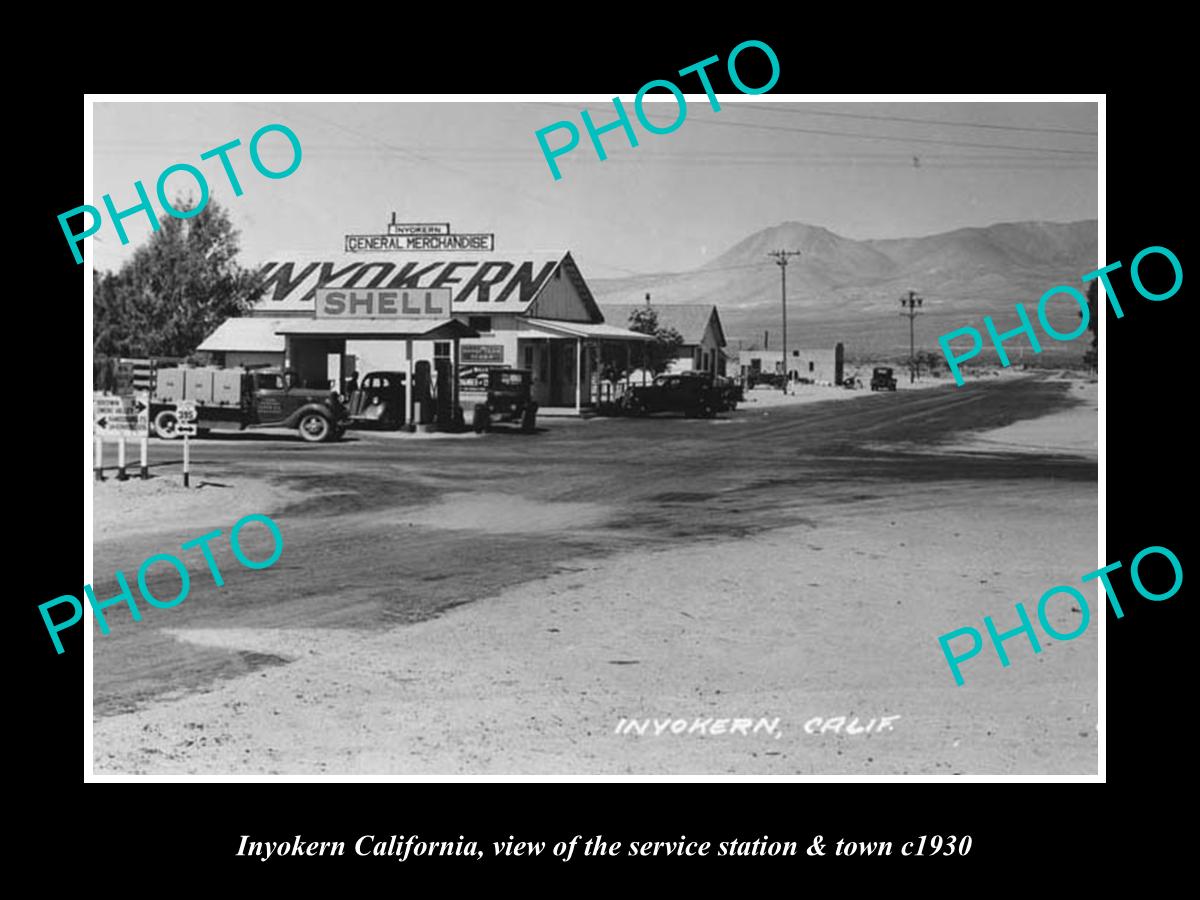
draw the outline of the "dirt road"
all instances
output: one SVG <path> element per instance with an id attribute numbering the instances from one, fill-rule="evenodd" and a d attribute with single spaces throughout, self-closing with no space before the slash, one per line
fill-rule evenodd
<path id="1" fill-rule="evenodd" d="M 1074 642 L 1013 649 L 1010 669 L 984 654 L 966 665 L 967 685 L 954 687 L 935 636 L 990 615 L 1016 624 L 1012 606 L 1095 568 L 1096 466 L 1091 458 L 1055 453 L 964 452 L 950 447 L 967 431 L 997 428 L 1074 405 L 1069 382 L 1029 378 L 766 410 L 744 409 L 713 421 L 676 419 L 553 421 L 539 434 L 405 441 L 367 435 L 329 447 L 252 434 L 193 445 L 194 478 L 231 497 L 173 522 L 158 510 L 156 531 L 109 529 L 96 547 L 97 595 L 116 594 L 113 569 L 135 570 L 142 559 L 234 521 L 250 486 L 266 483 L 284 500 L 270 512 L 285 534 L 284 557 L 268 571 L 243 570 L 223 543 L 215 554 L 227 585 L 196 577 L 190 599 L 172 611 L 150 610 L 139 624 L 114 611 L 110 636 L 95 635 L 95 755 L 97 772 L 614 772 L 823 773 L 1096 771 L 1095 626 Z M 616 733 L 620 720 L 780 719 L 771 734 Z M 832 721 L 900 716 L 886 732 L 847 735 Z M 178 446 L 155 445 L 156 473 L 171 473 Z M 1063 607 L 1059 629 L 1069 631 L 1073 613 Z"/>

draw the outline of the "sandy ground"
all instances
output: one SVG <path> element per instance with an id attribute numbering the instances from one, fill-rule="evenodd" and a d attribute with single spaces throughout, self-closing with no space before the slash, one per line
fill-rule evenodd
<path id="1" fill-rule="evenodd" d="M 933 481 L 901 498 L 864 499 L 852 512 L 814 511 L 812 521 L 717 544 L 698 542 L 562 561 L 553 573 L 414 624 L 383 628 L 164 627 L 165 636 L 187 645 L 259 654 L 285 662 L 94 722 L 97 773 L 562 774 L 945 774 L 966 773 L 1083 774 L 1096 772 L 1096 627 L 1067 643 L 1045 638 L 1037 656 L 1023 637 L 1008 643 L 1012 666 L 1003 668 L 990 648 L 964 665 L 965 686 L 956 687 L 937 642 L 938 635 L 992 616 L 1002 629 L 1014 626 L 1017 599 L 1032 607 L 1049 585 L 1072 584 L 1095 567 L 1095 484 L 1030 482 Z M 431 503 L 370 516 L 390 527 L 505 534 L 520 526 L 560 537 L 598 527 L 606 512 L 599 504 L 534 501 L 504 494 L 450 492 Z M 975 435 L 966 444 L 1042 440 L 1064 448 L 1092 412 L 1079 408 Z M 755 733 L 616 733 L 621 720 L 776 720 L 776 728 Z M 822 725 L 858 717 L 859 726 L 893 716 L 890 730 L 848 734 Z M 1066 602 L 1051 606 L 1051 623 L 1065 633 L 1078 625 L 1080 612 Z M 238 487 L 239 503 L 268 501 L 272 490 L 252 481 Z"/>
<path id="2" fill-rule="evenodd" d="M 295 662 L 221 684 L 213 690 L 96 722 L 97 771 L 138 773 L 716 773 L 1084 773 L 1096 769 L 1095 680 L 1075 675 L 1095 666 L 1095 629 L 1069 644 L 1045 641 L 1041 655 L 1015 641 L 1008 670 L 990 653 L 965 664 L 966 685 L 954 686 L 936 635 L 993 615 L 999 623 L 1014 621 L 1013 598 L 1037 599 L 1051 570 L 1062 584 L 1076 582 L 1095 554 L 1091 539 L 1061 534 L 1063 507 L 1085 519 L 1095 508 L 1064 490 L 1035 505 L 1019 499 L 988 511 L 882 511 L 888 528 L 867 535 L 848 522 L 776 531 L 738 543 L 735 566 L 706 546 L 577 562 L 570 570 L 425 622 L 386 631 L 208 629 L 173 631 L 178 640 L 278 656 Z M 616 734 L 620 719 L 715 718 L 781 719 L 773 734 Z M 889 731 L 868 734 L 806 733 L 805 723 L 836 718 L 898 716 Z M 1039 550 L 1013 565 L 1011 544 L 999 541 L 1019 528 Z M 1056 629 L 1070 632 L 1080 618 L 1065 604 L 1051 613 Z M 452 523 L 472 510 L 450 511 Z M 753 603 L 730 602 L 734 591 Z"/>
<path id="3" fill-rule="evenodd" d="M 869 388 L 871 367 L 858 369 L 859 376 L 867 387 L 853 390 L 829 385 L 801 384 L 792 385 L 789 394 L 784 394 L 780 389 L 761 386 L 745 392 L 745 407 L 767 409 L 778 406 L 804 405 L 824 401 L 845 401 L 872 395 Z M 946 375 L 935 377 L 926 374 L 913 384 L 908 381 L 907 374 L 896 369 L 897 391 L 922 391 L 953 385 L 955 381 Z M 967 383 L 980 380 L 1009 379 L 1033 377 L 1032 373 L 1010 368 L 1004 369 L 996 368 L 963 375 Z M 847 370 L 848 375 L 853 371 L 852 367 Z"/>
<path id="4" fill-rule="evenodd" d="M 245 515 L 270 513 L 287 504 L 307 497 L 287 488 L 248 478 L 233 482 L 212 482 L 196 476 L 188 488 L 183 487 L 181 474 L 156 475 L 146 481 L 136 478 L 121 482 L 111 477 L 102 482 L 93 482 L 93 523 L 96 542 L 117 534 L 125 536 L 142 533 L 152 533 L 177 526 L 180 521 L 225 522 L 230 526 Z"/>
<path id="5" fill-rule="evenodd" d="M 1075 407 L 1035 419 L 1024 420 L 999 428 L 974 433 L 959 442 L 946 445 L 950 448 L 971 452 L 1038 453 L 1068 453 L 1094 459 L 1098 458 L 1098 383 L 1090 380 L 1066 379 L 1071 381 L 1071 392 L 1079 402 Z"/>

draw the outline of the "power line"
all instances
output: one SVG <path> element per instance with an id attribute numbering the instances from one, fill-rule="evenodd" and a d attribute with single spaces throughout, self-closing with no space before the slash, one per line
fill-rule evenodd
<path id="1" fill-rule="evenodd" d="M 1089 151 L 1047 147 L 1009 145 L 939 139 L 894 136 L 785 126 L 777 126 L 740 122 L 696 119 L 697 124 L 704 125 L 793 133 L 799 133 L 862 139 L 963 147 L 1063 154 L 1081 156 L 1094 155 L 1096 151 Z M 540 105 L 570 108 L 576 108 L 567 104 L 546 102 Z M 725 106 L 723 110 L 737 111 L 742 104 Z M 602 113 L 607 110 L 593 108 L 589 111 Z"/>
<path id="2" fill-rule="evenodd" d="M 909 123 L 1012 131 L 1069 134 L 1096 137 L 1098 132 L 1091 131 L 1043 126 L 1018 126 L 989 123 L 974 123 L 949 120 L 916 118 L 899 116 L 878 115 L 802 109 L 787 109 L 755 103 L 757 104 L 739 104 L 737 108 L 752 109 L 758 111 L 800 115 L 811 115 L 880 121 L 893 121 Z"/>

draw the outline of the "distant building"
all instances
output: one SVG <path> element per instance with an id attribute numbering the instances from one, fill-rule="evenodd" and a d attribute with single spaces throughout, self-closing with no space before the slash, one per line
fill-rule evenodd
<path id="1" fill-rule="evenodd" d="M 684 343 L 680 349 L 678 359 L 669 366 L 668 372 L 706 371 L 719 375 L 726 374 L 725 336 L 717 308 L 710 304 L 678 304 L 660 305 L 638 304 L 600 304 L 606 324 L 627 329 L 630 316 L 634 311 L 649 307 L 657 314 L 659 327 L 673 328 L 682 336 Z"/>
<path id="2" fill-rule="evenodd" d="M 788 349 L 788 375 L 793 382 L 801 381 L 819 384 L 840 385 L 843 379 L 844 363 L 844 350 L 842 342 L 832 348 L 824 349 Z M 781 350 L 742 350 L 739 354 L 739 364 L 740 374 L 745 377 L 754 372 L 782 373 Z"/>

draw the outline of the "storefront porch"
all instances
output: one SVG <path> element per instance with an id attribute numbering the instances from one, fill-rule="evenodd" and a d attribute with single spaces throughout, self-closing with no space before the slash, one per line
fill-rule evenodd
<path id="1" fill-rule="evenodd" d="M 539 405 L 539 414 L 545 416 L 593 416 L 597 405 L 613 399 L 613 387 L 601 379 L 602 348 L 606 345 L 622 347 L 626 362 L 638 359 L 638 346 L 656 339 L 650 336 L 605 324 L 546 320 L 531 318 L 522 321 L 522 329 L 516 334 L 518 365 L 533 372 L 533 398 Z"/>

